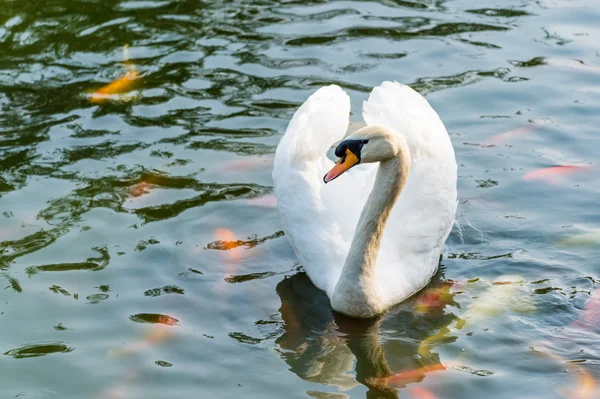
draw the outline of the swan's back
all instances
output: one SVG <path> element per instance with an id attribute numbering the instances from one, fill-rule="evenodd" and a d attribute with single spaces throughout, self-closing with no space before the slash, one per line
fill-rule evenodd
<path id="1" fill-rule="evenodd" d="M 334 163 L 326 157 L 326 150 L 344 137 L 348 124 L 350 105 L 348 96 L 338 86 L 329 86 L 320 89 L 307 100 L 294 115 L 276 151 L 273 175 L 279 209 L 285 233 L 311 280 L 330 296 L 338 280 L 362 209 L 373 184 L 377 164 L 359 165 L 331 184 L 323 185 L 322 178 Z M 386 225 L 381 248 L 377 260 L 377 279 L 382 295 L 389 305 L 399 302 L 423 287 L 437 270 L 438 258 L 453 222 L 456 209 L 456 165 L 453 148 L 445 128 L 439 117 L 423 97 L 407 86 L 397 83 L 385 82 L 373 90 L 363 107 L 363 117 L 368 125 L 381 124 L 389 126 L 405 138 L 410 150 L 413 164 L 407 183 Z"/>

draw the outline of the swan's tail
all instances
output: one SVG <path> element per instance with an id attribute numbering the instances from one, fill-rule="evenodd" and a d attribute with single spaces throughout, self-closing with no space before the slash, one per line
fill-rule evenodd
<path id="1" fill-rule="evenodd" d="M 337 85 L 330 85 L 319 89 L 313 94 L 306 101 L 295 113 L 277 149 L 275 158 L 276 162 L 286 160 L 293 164 L 300 165 L 305 162 L 313 161 L 323 157 L 331 145 L 343 138 L 348 126 L 350 107 L 350 100 L 347 94 Z"/>

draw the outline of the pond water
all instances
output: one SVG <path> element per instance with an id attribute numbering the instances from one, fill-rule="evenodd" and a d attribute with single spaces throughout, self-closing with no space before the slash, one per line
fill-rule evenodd
<path id="1" fill-rule="evenodd" d="M 600 10 L 593 0 L 519 0 L 227 1 L 1 0 L 0 17 L 0 375 L 2 398 L 422 398 L 596 398 L 600 366 L 599 215 L 598 112 L 600 104 Z M 360 107 L 373 87 L 388 79 L 409 84 L 426 96 L 448 127 L 459 164 L 459 204 L 456 223 L 444 249 L 440 270 L 428 289 L 376 320 L 364 323 L 332 314 L 325 296 L 309 282 L 283 234 L 273 195 L 271 173 L 274 150 L 296 108 L 319 86 L 335 83 L 352 96 L 352 129 L 361 125 Z M 88 94 L 113 81 L 135 89 L 122 98 L 96 99 Z M 128 69 L 139 78 L 131 82 L 120 80 Z"/>

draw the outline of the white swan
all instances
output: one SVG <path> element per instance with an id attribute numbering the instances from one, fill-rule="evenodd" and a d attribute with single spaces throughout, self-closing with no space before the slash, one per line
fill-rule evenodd
<path id="1" fill-rule="evenodd" d="M 423 97 L 409 87 L 395 82 L 385 82 L 373 90 L 363 106 L 363 117 L 367 125 L 347 137 L 337 146 L 335 153 L 340 159 L 336 165 L 325 155 L 331 145 L 343 139 L 349 123 L 350 99 L 340 87 L 333 85 L 319 89 L 296 111 L 276 150 L 273 173 L 275 191 L 284 231 L 300 261 L 313 283 L 328 294 L 333 309 L 348 316 L 364 318 L 371 317 L 404 300 L 424 287 L 436 272 L 442 247 L 451 230 L 457 206 L 457 167 L 453 148 L 445 128 L 438 115 Z M 345 172 L 345 176 L 330 184 L 325 184 Z"/>

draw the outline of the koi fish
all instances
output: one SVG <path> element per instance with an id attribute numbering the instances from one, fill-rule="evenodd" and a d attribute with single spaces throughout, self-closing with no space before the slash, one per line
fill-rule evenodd
<path id="1" fill-rule="evenodd" d="M 441 371 L 446 370 L 446 367 L 440 363 L 421 367 L 416 369 L 410 370 L 395 374 L 387 378 L 387 386 L 402 386 L 414 381 L 421 380 L 427 373 L 435 371 Z"/>
<path id="2" fill-rule="evenodd" d="M 147 194 L 151 191 L 148 190 L 152 187 L 149 183 L 145 182 L 141 182 L 137 184 L 136 184 L 130 188 L 129 193 L 131 197 L 138 197 L 142 195 Z"/>
<path id="3" fill-rule="evenodd" d="M 137 375 L 135 371 L 131 371 L 124 376 L 116 387 L 109 389 L 101 394 L 100 397 L 102 399 L 123 399 L 129 396 L 128 394 L 129 384 L 131 381 L 135 379 Z"/>
<path id="4" fill-rule="evenodd" d="M 226 273 L 230 275 L 236 274 L 242 254 L 240 250 L 234 250 L 238 247 L 242 246 L 244 242 L 236 238 L 232 231 L 225 228 L 220 228 L 215 231 L 214 235 L 217 240 L 209 244 L 211 249 L 218 249 L 226 252 L 226 256 L 229 260 L 226 266 Z"/>
<path id="5" fill-rule="evenodd" d="M 269 195 L 261 197 L 257 198 L 254 198 L 246 200 L 246 204 L 256 206 L 260 206 L 264 207 L 273 208 L 277 207 L 277 200 L 276 196 L 272 195 Z"/>
<path id="6" fill-rule="evenodd" d="M 562 246 L 572 247 L 577 246 L 592 246 L 600 244 L 600 231 L 592 231 L 568 237 L 559 241 L 558 244 Z"/>
<path id="7" fill-rule="evenodd" d="M 137 82 L 140 76 L 133 65 L 130 64 L 128 60 L 128 47 L 126 44 L 123 49 L 126 69 L 127 71 L 125 75 L 117 79 L 105 86 L 97 90 L 90 95 L 90 102 L 97 103 L 112 99 L 119 99 L 119 95 L 131 91 L 133 87 Z"/>
<path id="8" fill-rule="evenodd" d="M 418 313 L 428 313 L 434 310 L 442 308 L 447 305 L 452 303 L 454 295 L 449 292 L 452 286 L 452 282 L 444 282 L 436 287 L 428 288 L 418 296 L 415 305 L 415 311 Z"/>
<path id="9" fill-rule="evenodd" d="M 542 169 L 530 172 L 524 175 L 523 179 L 528 181 L 535 180 L 541 180 L 551 184 L 558 184 L 562 182 L 565 176 L 584 171 L 590 170 L 591 167 L 588 165 L 562 165 L 560 166 L 555 166 Z"/>
<path id="10" fill-rule="evenodd" d="M 136 71 L 129 71 L 122 77 L 117 79 L 105 86 L 92 93 L 90 96 L 90 101 L 96 103 L 101 102 L 112 99 L 117 99 L 120 94 L 131 91 L 133 87 L 137 82 L 139 75 Z"/>
<path id="11" fill-rule="evenodd" d="M 273 163 L 273 159 L 253 158 L 243 159 L 230 161 L 225 163 L 219 167 L 219 170 L 228 171 L 242 171 L 251 170 L 263 167 L 264 168 L 271 166 Z"/>
<path id="12" fill-rule="evenodd" d="M 590 373 L 586 369 L 579 364 L 572 363 L 553 352 L 543 344 L 541 345 L 545 350 L 544 352 L 536 351 L 541 354 L 549 357 L 558 362 L 567 366 L 567 368 L 571 373 L 571 375 L 575 375 L 575 381 L 572 389 L 560 388 L 557 389 L 557 393 L 569 399 L 590 399 L 597 398 L 599 393 L 594 379 Z"/>
<path id="13" fill-rule="evenodd" d="M 486 141 L 485 140 L 485 144 L 499 144 L 508 140 L 515 138 L 524 134 L 529 131 L 536 129 L 536 125 L 531 124 L 525 126 L 514 129 L 507 132 L 495 135 Z"/>
<path id="14" fill-rule="evenodd" d="M 108 356 L 113 357 L 134 353 L 167 340 L 171 336 L 171 332 L 168 325 L 161 325 L 159 324 L 154 327 L 146 336 L 145 338 L 132 344 L 128 346 L 123 349 L 115 350 L 109 350 Z"/>
<path id="15" fill-rule="evenodd" d="M 523 313 L 527 313 L 535 311 L 535 305 L 529 295 L 519 290 L 520 285 L 524 282 L 520 276 L 514 275 L 500 276 L 492 285 L 462 316 L 465 321 L 470 323 L 477 322 L 492 317 L 497 316 L 507 310 Z"/>
<path id="16" fill-rule="evenodd" d="M 215 231 L 215 236 L 216 240 L 219 244 L 217 249 L 225 250 L 229 250 L 237 247 L 241 245 L 230 230 L 224 228 L 220 228 Z"/>
<path id="17" fill-rule="evenodd" d="M 412 397 L 416 399 L 435 399 L 437 398 L 435 394 L 434 394 L 430 391 L 424 388 L 418 387 L 414 387 L 412 390 Z"/>
<path id="18" fill-rule="evenodd" d="M 600 73 L 600 66 L 588 65 L 578 60 L 568 59 L 550 58 L 545 59 L 546 63 L 553 66 L 569 68 L 576 69 L 582 71 L 589 72 Z"/>
<path id="19" fill-rule="evenodd" d="M 581 317 L 577 320 L 570 325 L 570 326 L 587 328 L 594 327 L 598 326 L 600 319 L 600 288 L 599 288 L 592 292 L 591 297 L 586 303 Z"/>

